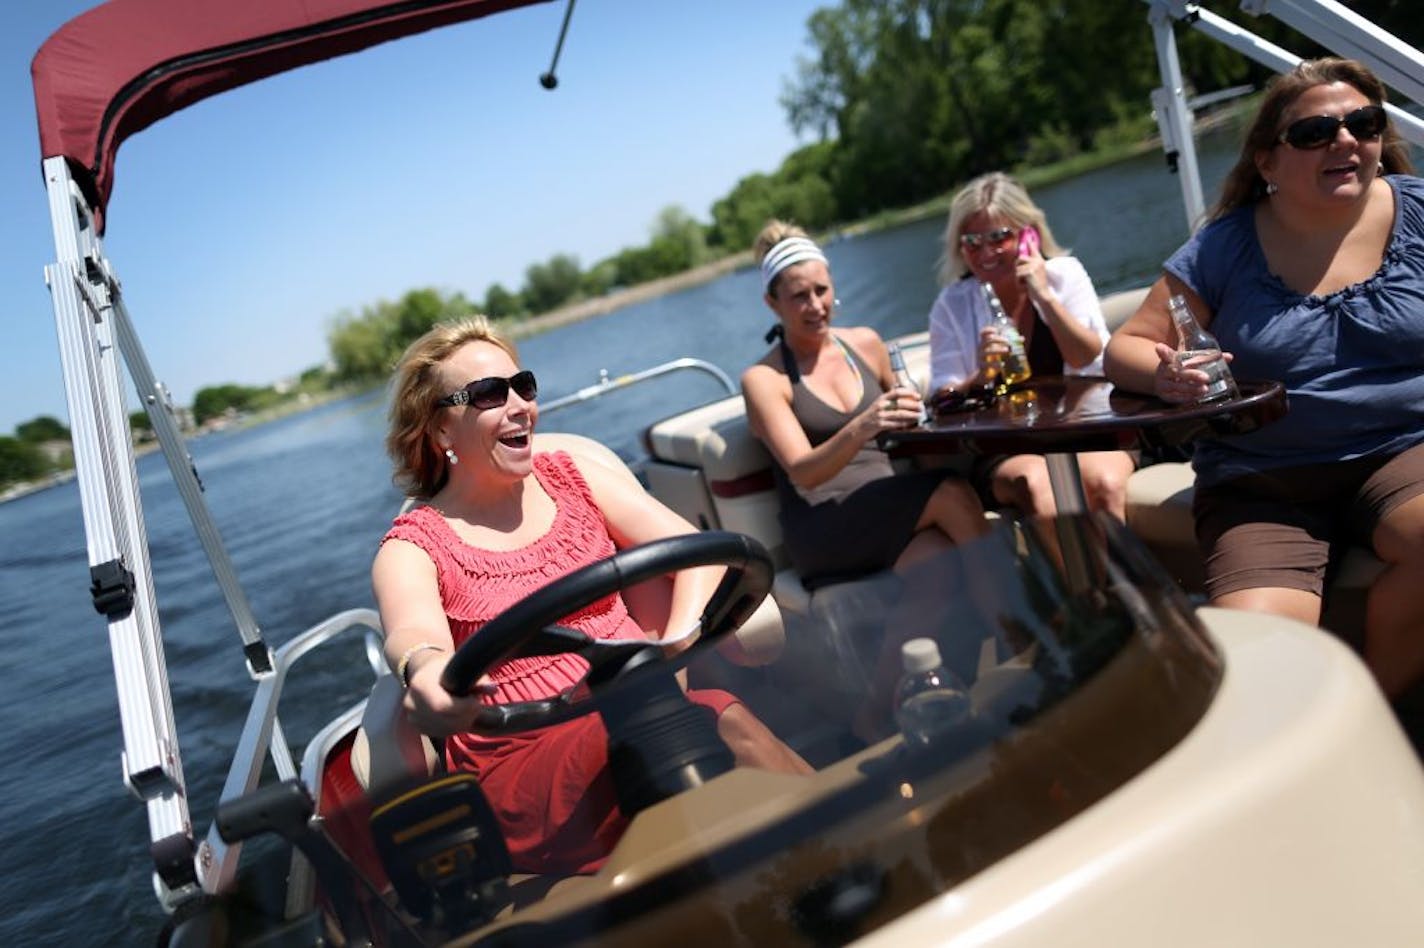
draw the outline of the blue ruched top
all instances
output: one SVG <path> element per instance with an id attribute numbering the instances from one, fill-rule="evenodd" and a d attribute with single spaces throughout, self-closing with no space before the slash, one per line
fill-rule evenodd
<path id="1" fill-rule="evenodd" d="M 1191 287 L 1214 314 L 1209 328 L 1234 359 L 1231 369 L 1239 379 L 1280 380 L 1286 385 L 1290 410 L 1285 417 L 1250 434 L 1203 441 L 1195 448 L 1194 465 L 1199 483 L 1210 484 L 1278 467 L 1332 462 L 1379 454 L 1393 455 L 1424 441 L 1424 179 L 1394 174 L 1385 178 L 1396 194 L 1393 230 L 1380 268 L 1367 279 L 1325 296 L 1300 295 L 1270 272 L 1256 233 L 1253 205 L 1240 208 L 1207 225 L 1168 259 L 1163 268 Z"/>

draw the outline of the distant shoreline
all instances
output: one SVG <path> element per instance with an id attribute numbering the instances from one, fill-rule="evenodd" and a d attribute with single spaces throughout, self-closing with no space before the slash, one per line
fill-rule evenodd
<path id="1" fill-rule="evenodd" d="M 643 302 L 709 282 L 722 276 L 753 265 L 752 252 L 743 251 L 702 264 L 682 272 L 611 292 L 596 298 L 581 300 L 542 314 L 516 321 L 507 328 L 514 339 L 524 338 L 594 317 L 606 315 L 629 305 Z"/>
<path id="2" fill-rule="evenodd" d="M 506 327 L 514 339 L 524 338 L 594 317 L 606 315 L 620 308 L 693 287 L 755 264 L 750 249 L 699 265 L 683 272 L 566 305 L 542 314 L 518 320 Z M 1032 189 L 1138 157 L 1161 147 L 1161 139 L 1153 138 L 1083 154 L 1040 168 L 1016 170 L 1012 173 Z M 843 237 L 861 236 L 947 214 L 953 191 L 909 207 L 885 211 L 860 221 L 833 228 L 815 236 L 824 243 Z M 1200 132 L 1229 123 L 1241 107 L 1235 107 L 1197 118 L 1196 129 Z"/>
<path id="3" fill-rule="evenodd" d="M 502 326 L 513 339 L 526 338 L 612 312 L 622 308 L 700 285 L 755 264 L 751 250 L 745 250 L 698 265 L 682 272 L 572 303 L 539 315 L 523 318 Z M 1041 168 L 1014 170 L 1014 174 L 1032 189 L 1130 159 L 1161 147 L 1159 139 L 1154 138 L 1084 154 Z M 920 204 L 884 212 L 816 235 L 823 243 L 842 237 L 860 236 L 946 214 L 952 195 L 951 191 Z M 369 387 L 326 393 L 305 404 L 290 403 L 241 421 L 242 428 L 315 408 L 334 400 L 378 388 L 382 382 Z M 0 492 L 0 504 L 73 480 L 74 470 L 56 472 L 38 481 L 14 483 Z M 1256 99 L 1252 95 L 1228 108 L 1197 118 L 1197 132 L 1227 124 Z M 135 455 L 157 448 L 156 442 L 136 446 Z"/>

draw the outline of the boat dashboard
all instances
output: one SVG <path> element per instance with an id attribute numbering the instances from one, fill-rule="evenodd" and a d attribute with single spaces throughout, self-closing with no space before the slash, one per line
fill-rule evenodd
<path id="1" fill-rule="evenodd" d="M 816 769 L 809 777 L 738 767 L 638 811 L 600 869 L 589 875 L 557 877 L 510 874 L 491 890 L 484 920 L 457 931 L 431 927 L 426 933 L 468 945 L 561 944 L 612 938 L 622 944 L 739 944 L 840 942 L 870 933 L 925 904 L 1090 808 L 1171 751 L 1207 711 L 1223 672 L 1221 661 L 1181 593 L 1120 525 L 1084 516 L 1032 523 L 1003 520 L 991 535 L 863 592 L 877 603 L 848 608 L 816 636 L 790 636 L 777 662 L 752 668 L 733 665 L 711 648 L 688 665 L 690 685 L 726 687 Z M 909 740 L 891 709 L 895 666 L 904 640 L 935 639 L 966 700 L 918 722 Z M 1063 547 L 1071 540 L 1088 559 L 1071 566 Z"/>

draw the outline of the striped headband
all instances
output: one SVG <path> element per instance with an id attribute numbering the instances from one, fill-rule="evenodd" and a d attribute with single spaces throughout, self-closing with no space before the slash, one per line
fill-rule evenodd
<path id="1" fill-rule="evenodd" d="M 790 266 L 810 260 L 815 260 L 828 264 L 828 261 L 816 243 L 808 238 L 794 236 L 782 239 L 767 252 L 761 263 L 761 270 L 764 292 L 769 294 L 771 284 L 780 273 Z"/>

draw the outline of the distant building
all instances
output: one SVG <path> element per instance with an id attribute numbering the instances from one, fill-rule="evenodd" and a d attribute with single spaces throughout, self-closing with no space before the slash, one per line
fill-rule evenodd
<path id="1" fill-rule="evenodd" d="M 73 452 L 71 441 L 67 439 L 57 439 L 41 442 L 35 446 L 50 465 L 59 465 L 67 459 L 72 458 Z"/>

